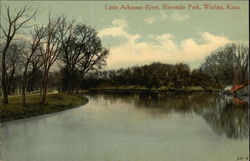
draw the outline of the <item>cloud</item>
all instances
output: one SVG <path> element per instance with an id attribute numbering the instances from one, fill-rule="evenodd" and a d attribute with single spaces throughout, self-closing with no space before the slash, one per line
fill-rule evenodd
<path id="1" fill-rule="evenodd" d="M 124 20 L 119 19 L 115 19 L 112 23 L 114 25 L 122 27 L 127 27 L 127 22 Z"/>
<path id="2" fill-rule="evenodd" d="M 144 22 L 147 24 L 152 24 L 157 21 L 165 20 L 167 19 L 177 21 L 182 21 L 190 19 L 189 14 L 186 13 L 182 14 L 178 12 L 174 12 L 171 14 L 169 14 L 169 15 L 164 12 L 160 11 L 158 15 L 148 17 L 144 19 Z"/>
<path id="3" fill-rule="evenodd" d="M 124 20 L 116 19 L 112 21 L 112 26 L 104 29 L 100 31 L 99 32 L 99 36 L 101 37 L 108 36 L 119 37 L 119 36 L 127 38 L 130 41 L 134 41 L 140 38 L 140 35 L 138 34 L 130 34 L 125 31 L 125 28 L 127 28 L 127 22 Z"/>
<path id="4" fill-rule="evenodd" d="M 121 37 L 125 37 L 127 40 L 120 44 L 109 48 L 111 53 L 107 60 L 108 68 L 115 68 L 126 67 L 135 65 L 139 65 L 151 63 L 157 61 L 164 63 L 169 63 L 184 62 L 188 63 L 197 62 L 202 62 L 206 56 L 210 54 L 214 50 L 219 47 L 228 43 L 231 42 L 227 37 L 220 36 L 212 34 L 208 32 L 204 32 L 200 34 L 200 38 L 204 41 L 200 44 L 192 38 L 184 39 L 180 43 L 176 43 L 175 36 L 169 33 L 165 33 L 160 35 L 152 35 L 147 37 L 150 41 L 137 41 L 139 38 L 143 38 L 142 35 L 136 34 L 132 34 L 125 31 L 128 26 L 125 20 L 114 20 L 111 26 L 100 31 L 100 37 L 111 36 L 115 37 L 119 36 Z"/>

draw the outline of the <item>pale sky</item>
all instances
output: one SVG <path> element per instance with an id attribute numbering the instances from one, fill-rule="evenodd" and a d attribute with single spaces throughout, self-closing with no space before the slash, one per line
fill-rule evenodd
<path id="1" fill-rule="evenodd" d="M 104 45 L 110 49 L 110 55 L 107 60 L 107 65 L 105 69 L 114 69 L 136 65 L 148 64 L 156 61 L 164 63 L 172 63 L 181 62 L 188 63 L 193 68 L 198 67 L 209 53 L 217 48 L 233 41 L 248 41 L 249 37 L 248 28 L 249 24 L 248 17 L 248 1 L 229 2 L 223 1 L 218 2 L 214 1 L 206 2 L 187 1 L 183 2 L 179 1 L 162 2 L 146 1 L 141 2 L 117 1 L 111 1 L 107 2 L 99 1 L 34 1 L 11 1 L 5 2 L 15 9 L 27 4 L 31 5 L 38 9 L 38 14 L 35 21 L 42 24 L 47 22 L 49 11 L 53 16 L 64 15 L 69 19 L 75 19 L 79 22 L 87 24 L 93 27 L 98 31 Z M 133 6 L 143 6 L 146 4 L 162 7 L 163 4 L 172 5 L 179 5 L 188 6 L 188 4 L 194 5 L 198 4 L 202 10 L 150 10 L 105 10 L 105 5 L 113 5 L 120 7 L 123 4 Z M 229 4 L 240 6 L 239 10 L 205 10 L 203 4 L 220 5 L 225 7 Z"/>

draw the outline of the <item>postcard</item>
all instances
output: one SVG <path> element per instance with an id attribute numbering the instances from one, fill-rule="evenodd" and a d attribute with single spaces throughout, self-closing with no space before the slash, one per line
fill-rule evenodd
<path id="1" fill-rule="evenodd" d="M 7 161 L 249 161 L 249 0 L 243 0 L 123 0 L 57 0 L 33 1 L 1 0 L 0 5 L 0 73 L 1 146 L 0 161 Z"/>

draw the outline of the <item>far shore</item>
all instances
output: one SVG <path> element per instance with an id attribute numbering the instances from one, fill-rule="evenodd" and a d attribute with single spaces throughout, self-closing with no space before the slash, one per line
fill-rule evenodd
<path id="1" fill-rule="evenodd" d="M 88 103 L 88 99 L 85 97 L 81 95 L 71 95 L 60 93 L 50 93 L 48 95 L 46 104 L 43 105 L 39 103 L 40 99 L 40 95 L 33 94 L 27 95 L 27 104 L 23 106 L 21 103 L 21 96 L 19 95 L 11 97 L 9 97 L 9 104 L 0 104 L 2 106 L 0 107 L 1 113 L 1 122 L 3 122 L 20 119 L 47 114 L 61 111 L 76 107 L 79 107 L 80 105 L 84 105 Z M 2 98 L 0 98 L 1 103 L 2 102 Z"/>
<path id="2" fill-rule="evenodd" d="M 175 94 L 182 93 L 186 93 L 203 92 L 207 92 L 212 93 L 210 92 L 216 93 L 220 92 L 219 90 L 215 89 L 210 89 L 206 90 L 202 88 L 198 87 L 189 87 L 185 89 L 183 88 L 184 89 L 169 88 L 165 87 L 155 88 L 150 88 L 134 86 L 121 86 L 117 87 L 105 87 L 91 88 L 87 90 L 90 92 L 99 92 L 116 93 L 177 93 Z"/>

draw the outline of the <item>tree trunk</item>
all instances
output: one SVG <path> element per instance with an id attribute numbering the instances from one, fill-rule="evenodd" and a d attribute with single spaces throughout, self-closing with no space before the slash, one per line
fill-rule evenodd
<path id="1" fill-rule="evenodd" d="M 25 80 L 23 80 L 22 85 L 22 105 L 25 105 L 26 103 L 26 85 Z"/>
<path id="2" fill-rule="evenodd" d="M 5 58 L 7 51 L 7 47 L 5 47 L 2 53 L 2 86 L 3 98 L 4 96 L 3 102 L 4 104 L 8 104 L 8 94 L 7 90 L 6 77 L 6 71 Z"/>
<path id="3" fill-rule="evenodd" d="M 16 93 L 14 92 L 13 91 L 14 87 L 13 86 L 13 81 L 15 72 L 15 68 L 13 66 L 13 70 L 12 68 L 11 73 L 9 77 L 7 75 L 6 77 L 7 81 L 6 84 L 7 90 L 6 90 L 8 95 L 12 95 Z"/>
<path id="4" fill-rule="evenodd" d="M 43 86 L 42 93 L 41 104 L 45 104 L 46 102 L 47 88 L 48 74 L 48 72 L 45 68 L 44 73 Z"/>
<path id="5" fill-rule="evenodd" d="M 26 103 L 26 74 L 23 75 L 22 84 L 22 105 L 25 105 Z"/>
<path id="6" fill-rule="evenodd" d="M 2 74 L 2 86 L 3 98 L 4 96 L 3 102 L 4 104 L 8 104 L 8 97 L 6 83 L 6 75 L 5 68 L 1 68 L 3 69 Z"/>

